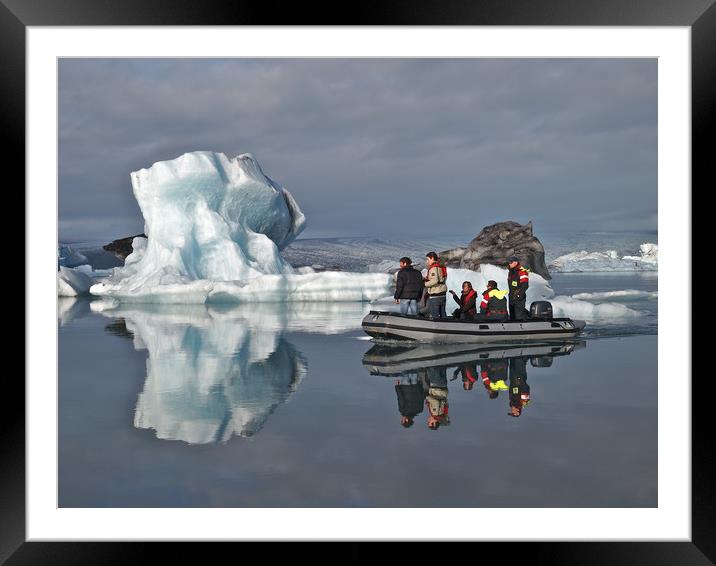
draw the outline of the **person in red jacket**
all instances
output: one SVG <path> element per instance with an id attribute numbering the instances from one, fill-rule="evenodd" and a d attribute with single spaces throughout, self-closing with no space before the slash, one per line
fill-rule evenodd
<path id="1" fill-rule="evenodd" d="M 468 280 L 462 283 L 462 292 L 460 298 L 452 289 L 450 292 L 454 300 L 458 303 L 459 307 L 452 314 L 453 318 L 468 319 L 473 318 L 476 313 L 476 302 L 477 294 Z"/>
<path id="2" fill-rule="evenodd" d="M 509 308 L 511 320 L 527 320 L 529 317 L 526 308 L 526 293 L 529 286 L 529 271 L 521 265 L 517 257 L 514 256 L 509 259 L 508 288 L 509 286 Z"/>

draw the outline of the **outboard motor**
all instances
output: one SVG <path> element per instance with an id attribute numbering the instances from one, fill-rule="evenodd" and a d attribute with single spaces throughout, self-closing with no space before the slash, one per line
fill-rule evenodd
<path id="1" fill-rule="evenodd" d="M 530 306 L 530 317 L 534 319 L 539 319 L 548 320 L 553 318 L 553 309 L 551 303 L 547 301 L 533 301 Z"/>
<path id="2" fill-rule="evenodd" d="M 530 357 L 530 362 L 532 367 L 551 367 L 553 362 L 553 356 L 545 355 L 540 356 L 534 356 Z"/>

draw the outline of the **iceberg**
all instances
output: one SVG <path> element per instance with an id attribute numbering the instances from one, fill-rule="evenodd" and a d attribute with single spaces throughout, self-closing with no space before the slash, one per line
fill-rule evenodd
<path id="1" fill-rule="evenodd" d="M 65 244 L 60 244 L 58 247 L 58 266 L 61 266 L 71 268 L 90 263 L 87 257 L 70 246 Z"/>
<path id="2" fill-rule="evenodd" d="M 250 279 L 268 273 L 293 273 L 290 265 L 278 252 L 296 238 L 305 226 L 305 217 L 290 193 L 265 175 L 258 163 L 249 153 L 230 160 L 223 153 L 203 152 L 187 153 L 173 160 L 157 162 L 149 168 L 130 173 L 133 191 L 145 221 L 146 244 L 128 256 L 125 266 L 117 270 L 112 279 L 113 287 L 128 290 L 151 286 L 176 285 L 198 280 L 226 281 Z M 134 238 L 133 247 L 141 238 Z"/>
<path id="3" fill-rule="evenodd" d="M 617 251 L 613 250 L 602 252 L 595 251 L 589 252 L 584 250 L 570 253 L 560 256 L 550 263 L 549 268 L 561 272 L 599 272 L 622 271 L 658 271 L 658 246 L 653 243 L 645 243 L 640 245 L 640 255 L 635 256 L 627 255 L 620 257 Z"/>
<path id="4" fill-rule="evenodd" d="M 630 308 L 623 304 L 611 302 L 597 304 L 587 301 L 577 299 L 571 296 L 559 296 L 549 299 L 553 306 L 554 317 L 570 317 L 584 320 L 588 323 L 608 323 L 635 319 L 643 316 L 644 313 Z"/>
<path id="5" fill-rule="evenodd" d="M 607 299 L 631 301 L 636 300 L 654 300 L 658 298 L 658 292 L 654 291 L 647 291 L 632 289 L 627 289 L 623 290 L 609 291 L 604 292 L 580 293 L 571 296 L 572 298 L 580 300 L 593 301 L 602 301 Z"/>
<path id="6" fill-rule="evenodd" d="M 390 276 L 384 274 L 314 273 L 307 270 L 296 272 L 280 253 L 305 228 L 305 217 L 291 194 L 264 174 L 256 160 L 248 153 L 230 160 L 222 153 L 192 152 L 173 160 L 156 163 L 149 168 L 131 173 L 133 191 L 144 217 L 146 238 L 134 238 L 131 252 L 122 268 L 116 268 L 112 275 L 92 286 L 90 292 L 94 295 L 115 298 L 123 302 L 163 302 L 168 303 L 322 301 L 368 301 L 390 293 Z"/>
<path id="7" fill-rule="evenodd" d="M 58 297 L 76 297 L 82 295 L 89 295 L 91 286 L 96 282 L 112 274 L 112 269 L 97 270 L 93 270 L 91 266 L 87 264 L 83 264 L 73 268 L 60 266 L 57 275 L 57 291 Z"/>
<path id="8" fill-rule="evenodd" d="M 87 294 L 94 281 L 91 276 L 82 270 L 60 266 L 57 275 L 57 293 L 59 297 L 74 297 Z"/>

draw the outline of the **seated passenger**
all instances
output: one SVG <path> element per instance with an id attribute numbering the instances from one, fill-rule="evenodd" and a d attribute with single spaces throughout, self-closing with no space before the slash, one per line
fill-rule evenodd
<path id="1" fill-rule="evenodd" d="M 476 313 L 476 300 L 477 294 L 468 280 L 462 283 L 462 292 L 459 298 L 454 291 L 450 290 L 453 298 L 458 304 L 459 308 L 454 310 L 452 314 L 453 318 L 468 319 L 472 319 Z"/>
<path id="2" fill-rule="evenodd" d="M 480 304 L 480 311 L 476 318 L 479 320 L 486 320 L 503 321 L 508 319 L 507 301 L 506 297 L 508 290 L 497 290 L 497 283 L 493 280 L 487 281 L 487 288 L 482 294 L 482 300 Z"/>

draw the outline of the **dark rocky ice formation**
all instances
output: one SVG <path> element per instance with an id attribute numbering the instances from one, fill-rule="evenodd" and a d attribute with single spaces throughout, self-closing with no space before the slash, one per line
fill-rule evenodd
<path id="1" fill-rule="evenodd" d="M 124 261 L 128 255 L 132 253 L 133 250 L 132 246 L 132 242 L 135 237 L 139 237 L 148 238 L 144 233 L 115 240 L 101 247 L 105 250 L 114 253 L 116 257 Z"/>
<path id="2" fill-rule="evenodd" d="M 518 257 L 522 265 L 546 279 L 551 279 L 545 261 L 545 253 L 543 245 L 533 234 L 533 227 L 531 221 L 524 225 L 511 221 L 504 221 L 486 227 L 465 247 L 460 247 L 440 252 L 440 256 L 448 266 L 477 270 L 481 264 L 491 264 L 503 267 L 507 266 L 508 258 L 513 255 Z"/>

